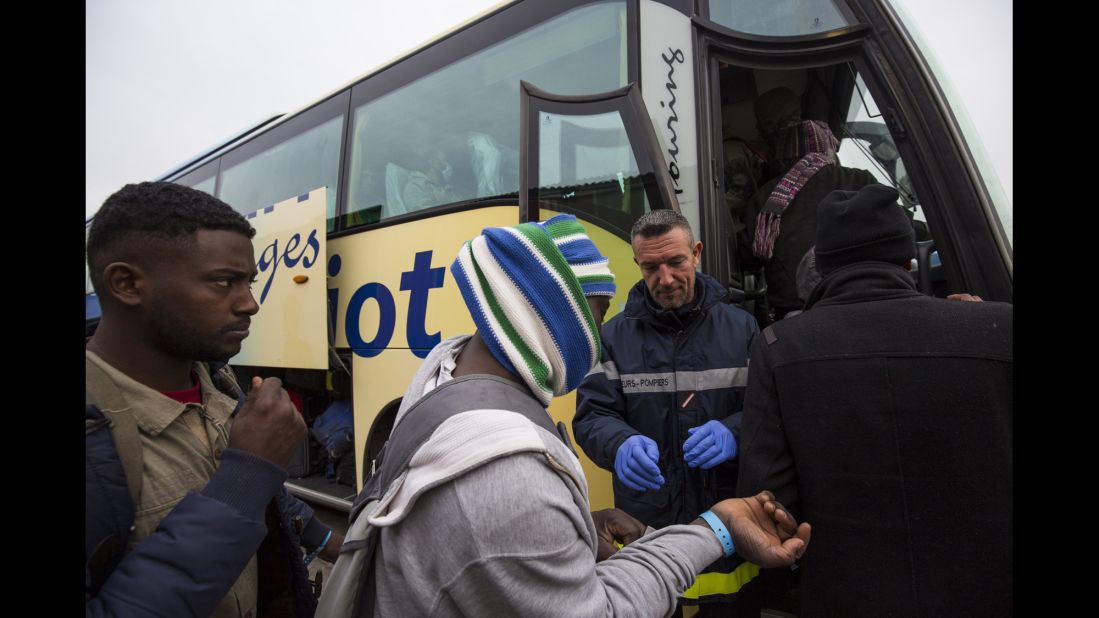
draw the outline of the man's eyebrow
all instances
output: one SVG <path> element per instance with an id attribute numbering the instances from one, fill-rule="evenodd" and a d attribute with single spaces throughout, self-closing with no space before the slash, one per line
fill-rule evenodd
<path id="1" fill-rule="evenodd" d="M 251 277 L 258 273 L 257 269 L 246 270 L 230 267 L 218 267 L 208 270 L 207 275 L 226 275 L 242 277 Z"/>

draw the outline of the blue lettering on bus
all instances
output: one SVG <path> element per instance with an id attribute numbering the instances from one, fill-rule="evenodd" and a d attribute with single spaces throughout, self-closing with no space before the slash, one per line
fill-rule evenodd
<path id="1" fill-rule="evenodd" d="M 336 323 L 339 294 L 339 288 L 328 288 L 328 300 L 329 324 L 333 328 Z M 327 272 L 329 277 L 334 277 L 338 275 L 342 267 L 342 258 L 337 254 L 333 254 L 330 258 L 327 265 Z"/>
<path id="2" fill-rule="evenodd" d="M 301 243 L 301 233 L 295 233 L 288 239 L 282 251 L 279 250 L 279 239 L 275 238 L 261 253 L 257 266 L 260 273 L 266 273 L 268 277 L 260 296 L 259 303 L 263 304 L 273 282 L 280 263 L 284 262 L 287 266 L 292 268 L 297 265 L 300 260 L 306 269 L 313 265 L 319 257 L 320 250 L 319 243 L 316 237 L 318 231 L 314 228 L 310 232 L 305 244 L 297 254 L 293 253 Z M 311 256 L 306 254 L 311 252 Z"/>
<path id="3" fill-rule="evenodd" d="M 345 318 L 345 332 L 348 343 L 355 354 L 368 358 L 379 355 L 390 343 L 395 329 L 396 309 L 394 298 L 388 287 L 378 282 L 370 282 L 358 288 L 350 300 Z M 445 279 L 445 267 L 431 268 L 432 250 L 416 253 L 412 270 L 403 272 L 400 281 L 400 290 L 410 292 L 406 319 L 406 335 L 410 349 L 416 357 L 425 358 L 431 349 L 441 341 L 441 332 L 426 334 L 426 314 L 429 290 L 442 287 Z M 359 329 L 363 303 L 372 298 L 378 303 L 380 314 L 378 328 L 371 341 L 365 342 Z M 329 275 L 334 276 L 339 273 L 341 262 L 338 255 L 333 255 L 328 262 Z M 331 319 L 335 320 L 335 309 L 338 299 L 338 288 L 331 288 L 329 292 Z"/>
<path id="4" fill-rule="evenodd" d="M 425 358 L 429 350 L 441 341 L 441 331 L 430 335 L 425 332 L 428 291 L 433 288 L 443 287 L 445 272 L 443 267 L 431 268 L 432 251 L 424 251 L 416 254 L 412 271 L 404 272 L 401 277 L 400 289 L 410 291 L 409 306 L 406 324 L 406 335 L 409 346 L 415 355 L 421 358 Z"/>
<path id="5" fill-rule="evenodd" d="M 373 282 L 364 285 L 357 290 L 350 300 L 345 322 L 345 333 L 349 344 L 356 354 L 368 358 L 378 355 L 385 349 L 392 337 L 395 325 L 396 309 L 393 297 L 389 289 L 381 283 Z M 367 342 L 361 338 L 359 326 L 360 316 L 363 304 L 369 299 L 374 299 L 378 304 L 380 312 L 380 318 L 377 332 L 371 341 Z"/>

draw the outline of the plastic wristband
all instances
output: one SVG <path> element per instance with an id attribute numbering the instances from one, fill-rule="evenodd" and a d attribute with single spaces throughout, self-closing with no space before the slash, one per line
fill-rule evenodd
<path id="1" fill-rule="evenodd" d="M 309 565 L 319 554 L 326 546 L 332 535 L 332 530 L 330 529 L 321 544 L 316 547 L 313 551 L 304 558 L 304 564 Z"/>
<path id="2" fill-rule="evenodd" d="M 724 551 L 726 557 L 731 556 L 735 551 L 731 535 L 727 528 L 717 515 L 709 510 L 699 516 L 709 525 L 723 545 Z"/>

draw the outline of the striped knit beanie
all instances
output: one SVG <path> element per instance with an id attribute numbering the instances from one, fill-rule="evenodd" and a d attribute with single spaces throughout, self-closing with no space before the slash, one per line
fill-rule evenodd
<path id="1" fill-rule="evenodd" d="M 579 281 L 585 296 L 604 296 L 613 297 L 616 292 L 613 273 L 609 270 L 609 259 L 602 255 L 587 235 L 584 229 L 574 215 L 560 214 L 542 223 L 538 223 L 550 236 L 570 266 Z"/>
<path id="2" fill-rule="evenodd" d="M 543 223 L 526 223 L 510 227 L 485 228 L 481 235 L 463 244 L 451 270 L 481 336 L 497 361 L 510 372 L 522 378 L 536 397 L 547 407 L 552 397 L 573 391 L 601 357 L 599 334 L 585 295 L 614 295 L 615 286 L 605 258 L 598 251 L 572 215 L 561 215 Z"/>

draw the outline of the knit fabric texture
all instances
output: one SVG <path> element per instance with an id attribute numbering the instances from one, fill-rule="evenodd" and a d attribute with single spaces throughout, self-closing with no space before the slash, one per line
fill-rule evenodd
<path id="1" fill-rule="evenodd" d="M 907 263 L 916 256 L 915 234 L 911 221 L 897 202 L 899 195 L 894 188 L 879 184 L 870 184 L 857 191 L 832 191 L 819 203 L 817 215 L 817 238 L 814 250 L 817 268 L 823 277 L 841 267 L 858 262 L 877 261 L 901 265 Z"/>
<path id="2" fill-rule="evenodd" d="M 836 162 L 835 152 L 838 146 L 838 141 L 825 123 L 813 120 L 805 120 L 784 129 L 776 147 L 780 159 L 800 157 L 776 185 L 757 217 L 755 237 L 753 243 L 753 254 L 762 259 L 770 259 L 777 239 L 781 231 L 781 220 L 784 212 L 807 182 L 822 168 Z"/>
<path id="3" fill-rule="evenodd" d="M 561 214 L 539 224 L 546 230 L 570 266 L 579 281 L 585 296 L 604 296 L 613 297 L 616 292 L 613 273 L 609 270 L 609 260 L 601 254 L 574 215 Z"/>
<path id="4" fill-rule="evenodd" d="M 548 406 L 551 399 L 575 389 L 601 356 L 599 334 L 585 295 L 614 295 L 614 283 L 605 258 L 600 254 L 573 215 L 561 215 L 543 223 L 525 223 L 509 227 L 485 228 L 480 236 L 464 243 L 450 268 L 482 338 L 498 362 L 510 372 L 522 378 L 535 396 Z"/>

